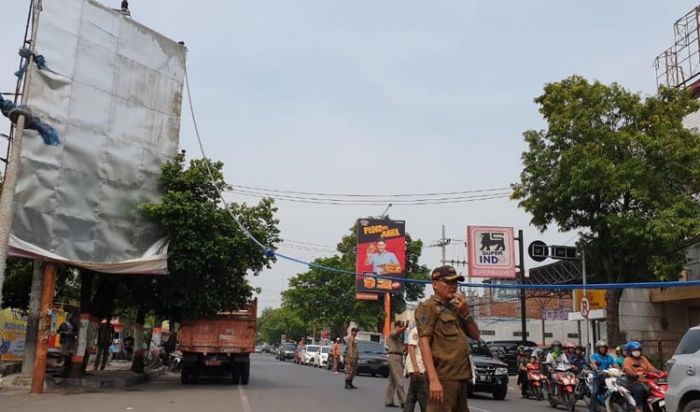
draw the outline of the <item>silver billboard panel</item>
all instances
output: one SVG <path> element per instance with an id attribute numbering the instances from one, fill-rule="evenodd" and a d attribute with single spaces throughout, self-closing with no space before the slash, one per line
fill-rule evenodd
<path id="1" fill-rule="evenodd" d="M 36 53 L 45 56 L 48 71 L 30 67 L 27 103 L 44 121 L 57 129 L 61 142 L 60 146 L 46 146 L 34 131 L 26 131 L 21 154 L 21 169 L 15 194 L 15 208 L 10 244 L 13 255 L 47 259 L 109 273 L 167 274 L 167 238 L 161 229 L 144 217 L 140 210 L 143 203 L 160 201 L 159 180 L 161 166 L 177 154 L 186 56 L 185 47 L 134 21 L 130 18 L 93 0 L 43 0 L 36 41 Z"/>

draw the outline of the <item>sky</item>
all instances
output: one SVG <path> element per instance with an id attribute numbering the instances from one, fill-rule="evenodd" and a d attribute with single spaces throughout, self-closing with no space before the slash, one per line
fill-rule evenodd
<path id="1" fill-rule="evenodd" d="M 223 162 L 228 183 L 265 188 L 336 193 L 419 193 L 501 188 L 517 182 L 522 167 L 523 131 L 545 127 L 533 99 L 541 94 L 545 84 L 576 74 L 607 83 L 614 82 L 647 96 L 657 89 L 652 59 L 673 43 L 673 22 L 695 7 L 699 1 L 605 0 L 571 1 L 554 0 L 504 1 L 468 0 L 431 2 L 403 0 L 341 2 L 324 0 L 250 2 L 246 1 L 131 0 L 132 18 L 188 46 L 187 66 L 198 124 L 208 156 Z M 424 206 L 394 206 L 388 211 L 392 218 L 405 220 L 407 233 L 429 245 L 438 240 L 443 224 L 448 238 L 465 239 L 467 225 L 509 226 L 524 230 L 526 244 L 537 238 L 551 244 L 575 243 L 576 233 L 558 233 L 555 226 L 543 233 L 529 225 L 530 216 L 509 199 L 496 199 L 470 203 Z M 278 201 L 281 238 L 334 247 L 359 217 L 380 215 L 386 206 L 329 206 Z M 25 0 L 0 0 L 0 91 L 14 90 L 14 75 L 29 2 Z M 262 289 L 259 308 L 280 306 L 280 295 L 290 277 L 307 269 L 302 264 L 280 261 L 251 280 Z M 180 144 L 190 157 L 201 157 L 187 107 L 183 106 Z M 282 245 L 279 251 L 310 261 L 328 253 Z M 440 265 L 440 249 L 425 248 L 420 262 L 431 268 Z M 464 243 L 455 240 L 446 250 L 447 259 L 466 259 Z M 255 198 L 236 195 L 231 200 L 254 203 Z M 0 132 L 7 132 L 8 124 L 0 120 Z M 102 1 L 117 8 L 120 0 Z"/>

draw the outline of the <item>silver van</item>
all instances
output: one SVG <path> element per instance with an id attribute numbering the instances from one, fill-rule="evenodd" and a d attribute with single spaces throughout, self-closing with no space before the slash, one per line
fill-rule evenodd
<path id="1" fill-rule="evenodd" d="M 666 410 L 670 412 L 700 412 L 700 325 L 689 329 L 679 344 L 674 356 L 667 363 L 669 387 L 666 393 Z"/>

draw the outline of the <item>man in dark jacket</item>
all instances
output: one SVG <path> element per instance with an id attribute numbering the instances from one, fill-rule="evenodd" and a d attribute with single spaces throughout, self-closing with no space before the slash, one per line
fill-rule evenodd
<path id="1" fill-rule="evenodd" d="M 94 367 L 95 370 L 99 369 L 104 371 L 109 355 L 109 349 L 113 341 L 114 331 L 114 327 L 110 321 L 112 316 L 108 316 L 103 319 L 98 329 L 97 344 L 97 352 Z"/>

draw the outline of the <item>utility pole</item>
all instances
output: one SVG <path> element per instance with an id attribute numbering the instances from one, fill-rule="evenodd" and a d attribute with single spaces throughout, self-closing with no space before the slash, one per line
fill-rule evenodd
<path id="1" fill-rule="evenodd" d="M 15 125 L 14 132 L 10 142 L 10 154 L 7 161 L 2 191 L 0 195 L 0 308 L 2 305 L 2 287 L 5 278 L 6 262 L 8 253 L 13 214 L 14 195 L 18 176 L 23 134 L 25 127 L 31 120 L 31 111 L 26 107 L 28 78 L 30 78 L 36 44 L 39 14 L 41 2 L 37 1 L 33 6 L 32 14 L 34 19 L 32 29 L 30 51 L 24 81 L 23 93 L 21 101 L 21 105 L 12 110 L 8 115 Z"/>
<path id="2" fill-rule="evenodd" d="M 587 297 L 586 285 L 587 285 L 586 261 L 585 249 L 582 248 L 581 259 L 582 257 L 582 280 L 583 288 L 582 295 L 583 293 L 582 299 Z M 587 339 L 586 337 L 587 344 L 586 348 L 589 352 L 587 353 L 592 353 L 591 349 L 590 328 L 589 329 L 590 322 L 587 316 L 585 322 L 586 327 L 586 331 Z"/>
<path id="3" fill-rule="evenodd" d="M 519 243 L 519 282 L 521 286 L 525 285 L 525 269 L 524 246 L 524 241 L 523 230 L 518 230 L 518 236 L 516 239 Z M 527 324 L 526 299 L 524 286 L 520 288 L 520 299 L 521 321 L 522 343 L 524 346 L 527 339 Z"/>
<path id="4" fill-rule="evenodd" d="M 445 225 L 442 225 L 442 234 L 440 243 L 442 252 L 441 264 L 444 266 L 446 263 L 446 246 L 447 244 L 445 236 Z"/>

